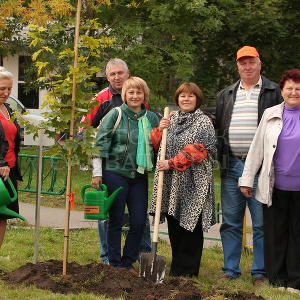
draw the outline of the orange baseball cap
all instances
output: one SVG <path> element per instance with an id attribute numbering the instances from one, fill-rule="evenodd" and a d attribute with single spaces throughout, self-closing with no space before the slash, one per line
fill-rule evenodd
<path id="1" fill-rule="evenodd" d="M 256 49 L 256 48 L 249 46 L 245 46 L 241 48 L 237 51 L 237 56 L 236 60 L 238 60 L 243 57 L 259 57 L 259 54 L 257 50 Z"/>

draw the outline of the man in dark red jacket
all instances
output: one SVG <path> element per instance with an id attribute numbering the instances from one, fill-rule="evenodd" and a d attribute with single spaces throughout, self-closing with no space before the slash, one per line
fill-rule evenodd
<path id="1" fill-rule="evenodd" d="M 129 78 L 130 74 L 127 64 L 122 59 L 114 58 L 109 60 L 106 66 L 106 76 L 109 83 L 109 86 L 102 90 L 95 96 L 93 100 L 99 102 L 88 115 L 84 117 L 82 121 L 91 125 L 95 128 L 97 128 L 102 118 L 114 107 L 121 106 L 123 102 L 121 98 L 121 92 L 124 81 Z M 108 259 L 107 244 L 107 233 L 106 235 L 107 227 L 107 221 L 98 221 L 98 229 L 100 244 L 100 257 L 103 262 L 107 264 L 109 263 Z M 92 186 L 99 187 L 99 185 L 102 181 L 102 170 L 98 170 L 94 169 L 93 172 Z"/>
<path id="2" fill-rule="evenodd" d="M 95 96 L 94 100 L 99 102 L 88 115 L 84 117 L 83 122 L 90 124 L 96 129 L 99 125 L 101 120 L 112 108 L 120 106 L 123 104 L 121 94 L 123 83 L 131 76 L 126 62 L 118 58 L 114 58 L 109 60 L 106 66 L 106 77 L 109 82 L 109 86 L 102 90 Z M 107 221 L 98 221 L 98 229 L 100 244 L 100 258 L 104 263 L 108 264 L 107 242 L 106 239 Z M 140 252 L 151 252 L 150 227 L 148 217 L 146 226 L 140 248 Z M 101 170 L 97 170 L 94 168 L 93 172 L 92 187 L 99 187 L 99 185 L 102 181 L 102 174 Z"/>
<path id="3" fill-rule="evenodd" d="M 106 77 L 109 82 L 109 86 L 102 90 L 97 94 L 93 100 L 99 102 L 88 115 L 82 121 L 91 124 L 94 128 L 98 127 L 101 119 L 114 107 L 120 106 L 123 102 L 121 98 L 121 92 L 124 81 L 129 78 L 130 74 L 127 64 L 122 59 L 114 58 L 109 60 L 106 66 Z M 111 102 L 104 103 L 109 100 Z"/>

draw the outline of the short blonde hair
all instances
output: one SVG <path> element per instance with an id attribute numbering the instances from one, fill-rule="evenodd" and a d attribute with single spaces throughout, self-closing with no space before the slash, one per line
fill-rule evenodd
<path id="1" fill-rule="evenodd" d="M 144 94 L 144 102 L 145 104 L 148 103 L 149 99 L 150 91 L 147 85 L 147 84 L 142 78 L 133 76 L 133 77 L 128 78 L 123 84 L 122 89 L 122 93 L 121 95 L 124 102 L 126 102 L 126 98 L 125 97 L 127 90 L 131 88 L 135 88 L 143 90 Z"/>
<path id="2" fill-rule="evenodd" d="M 5 68 L 4 67 L 0 66 L 0 80 L 2 79 L 6 79 L 13 80 L 13 74 L 10 72 Z"/>

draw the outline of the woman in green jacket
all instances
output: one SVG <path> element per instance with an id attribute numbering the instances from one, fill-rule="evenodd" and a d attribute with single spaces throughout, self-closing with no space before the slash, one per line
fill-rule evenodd
<path id="1" fill-rule="evenodd" d="M 148 198 L 148 186 L 147 173 L 153 170 L 154 164 L 153 157 L 153 149 L 150 137 L 150 131 L 154 128 L 158 126 L 159 122 L 156 114 L 146 109 L 143 103 L 147 103 L 149 96 L 149 89 L 145 81 L 138 77 L 131 77 L 124 82 L 122 90 L 122 98 L 124 103 L 120 108 L 120 112 L 116 109 L 111 110 L 103 120 L 96 138 L 96 144 L 100 149 L 100 156 L 102 159 L 102 170 L 103 183 L 106 184 L 110 193 L 120 186 L 124 186 L 111 208 L 109 213 L 108 232 L 107 237 L 109 261 L 111 266 L 128 269 L 130 272 L 138 274 L 133 267 L 133 263 L 137 260 L 139 252 L 139 247 L 142 237 L 146 219 Z M 121 256 L 121 234 L 125 205 L 127 205 L 129 214 L 129 229 L 123 250 L 123 254 Z M 119 114 L 121 114 L 121 119 L 118 121 Z"/>

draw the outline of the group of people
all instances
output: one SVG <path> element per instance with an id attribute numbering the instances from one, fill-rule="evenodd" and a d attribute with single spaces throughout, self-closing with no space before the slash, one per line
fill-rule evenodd
<path id="1" fill-rule="evenodd" d="M 148 194 L 148 173 L 156 170 L 154 184 L 153 196 L 149 213 L 155 214 L 156 190 L 158 171 L 165 170 L 165 178 L 163 196 L 162 219 L 167 217 L 169 234 L 172 248 L 173 258 L 171 270 L 171 274 L 175 276 L 198 276 L 203 244 L 203 229 L 208 230 L 215 221 L 214 211 L 213 168 L 216 151 L 216 141 L 213 125 L 209 118 L 201 111 L 200 106 L 203 100 L 203 93 L 195 83 L 183 83 L 176 91 L 175 100 L 180 110 L 168 118 L 159 119 L 157 115 L 148 109 L 149 89 L 145 81 L 138 77 L 130 77 L 126 63 L 119 59 L 112 59 L 107 63 L 106 74 L 110 85 L 96 96 L 99 103 L 84 120 L 93 126 L 98 128 L 95 145 L 99 148 L 99 157 L 93 160 L 93 172 L 92 185 L 96 188 L 102 183 L 106 184 L 110 193 L 121 185 L 123 189 L 111 207 L 107 227 L 104 221 L 99 221 L 100 254 L 102 261 L 115 267 L 128 269 L 131 273 L 137 273 L 132 264 L 138 259 L 140 252 L 149 252 L 152 248 L 143 251 L 144 245 L 151 245 L 149 240 L 150 230 L 147 220 Z M 159 154 L 163 128 L 168 128 L 166 160 L 156 162 L 156 158 Z M 123 250 L 121 252 L 121 235 L 124 213 L 126 204 L 129 215 L 129 229 Z M 109 95 L 112 99 L 101 101 L 107 91 L 111 91 Z M 118 129 L 114 128 L 118 122 Z M 185 196 L 189 190 L 189 197 Z M 120 106 L 120 110 L 114 109 Z M 121 119 L 117 121 L 121 113 Z"/>
<path id="2" fill-rule="evenodd" d="M 220 280 L 233 280 L 241 276 L 240 263 L 242 248 L 242 232 L 245 209 L 247 205 L 251 214 L 253 233 L 253 260 L 251 271 L 254 285 L 262 285 L 267 279 L 273 286 L 295 290 L 300 290 L 300 259 L 297 253 L 300 246 L 300 69 L 287 70 L 283 75 L 279 85 L 261 75 L 262 64 L 259 53 L 254 47 L 245 46 L 237 51 L 236 62 L 240 80 L 218 93 L 216 100 L 216 112 L 214 120 L 202 112 L 203 95 L 201 90 L 195 83 L 185 82 L 178 87 L 175 93 L 175 102 L 179 109 L 167 118 L 161 118 L 149 109 L 148 103 L 150 92 L 146 82 L 138 77 L 132 77 L 125 61 L 115 58 L 110 60 L 106 67 L 106 75 L 110 85 L 96 96 L 97 104 L 83 121 L 98 129 L 94 146 L 99 148 L 99 156 L 93 160 L 92 186 L 98 188 L 101 183 L 106 184 L 110 193 L 120 186 L 124 187 L 110 209 L 108 223 L 99 221 L 100 252 L 102 261 L 118 268 L 124 268 L 137 275 L 133 265 L 138 259 L 140 252 L 149 252 L 151 248 L 148 215 L 148 172 L 155 172 L 149 213 L 153 215 L 156 209 L 158 171 L 165 172 L 162 198 L 161 221 L 167 220 L 172 256 L 170 276 L 198 276 L 203 248 L 203 232 L 208 231 L 215 222 L 214 181 L 214 162 L 217 156 L 220 165 L 221 186 L 222 223 L 220 229 L 224 256 L 223 275 Z M 10 175 L 15 181 L 21 179 L 16 161 L 18 149 L 18 124 L 9 122 L 11 111 L 5 103 L 11 91 L 12 77 L 8 71 L 0 68 L 0 174 L 5 181 Z M 121 252 L 121 236 L 124 214 L 126 205 L 129 213 L 129 230 Z M 160 160 L 160 145 L 163 129 L 167 129 L 167 147 L 165 160 Z M 0 246 L 5 232 L 6 216 L 0 216 Z"/>
<path id="3" fill-rule="evenodd" d="M 246 46 L 237 51 L 237 68 L 241 79 L 223 90 L 217 95 L 216 108 L 216 129 L 218 140 L 218 159 L 220 164 L 221 178 L 221 199 L 223 219 L 220 229 L 224 256 L 223 276 L 221 280 L 232 280 L 242 275 L 239 267 L 242 247 L 242 231 L 245 208 L 247 203 L 251 215 L 253 234 L 253 261 L 251 269 L 254 285 L 260 285 L 267 280 L 274 286 L 297 293 L 300 288 L 300 259 L 297 253 L 300 245 L 300 212 L 299 208 L 300 188 L 300 69 L 292 69 L 284 72 L 279 85 L 260 75 L 262 63 L 258 52 L 254 47 Z"/>

